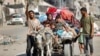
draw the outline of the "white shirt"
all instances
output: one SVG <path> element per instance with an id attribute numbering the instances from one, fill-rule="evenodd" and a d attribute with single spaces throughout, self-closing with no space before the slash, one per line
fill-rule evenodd
<path id="1" fill-rule="evenodd" d="M 35 20 L 28 20 L 28 35 L 30 35 L 34 32 L 32 31 L 35 31 L 35 28 L 42 26 L 41 25 L 39 20 L 37 19 L 33 19 Z"/>

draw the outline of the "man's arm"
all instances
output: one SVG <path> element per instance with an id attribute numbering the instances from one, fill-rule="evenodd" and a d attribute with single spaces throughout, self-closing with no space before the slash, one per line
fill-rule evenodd
<path id="1" fill-rule="evenodd" d="M 91 37 L 93 37 L 94 33 L 94 21 L 92 17 L 91 19 Z"/>
<path id="2" fill-rule="evenodd" d="M 84 27 L 82 25 L 82 19 L 81 17 L 80 24 L 80 28 Z"/>
<path id="3" fill-rule="evenodd" d="M 92 26 L 90 27 L 92 27 L 91 34 L 94 34 L 94 24 L 92 22 Z"/>
<path id="4" fill-rule="evenodd" d="M 29 4 L 27 2 L 25 14 L 26 14 L 26 20 L 28 20 L 28 8 Z"/>

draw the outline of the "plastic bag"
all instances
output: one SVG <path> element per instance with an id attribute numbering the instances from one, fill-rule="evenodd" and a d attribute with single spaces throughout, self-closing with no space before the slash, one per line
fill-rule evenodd
<path id="1" fill-rule="evenodd" d="M 65 39 L 72 38 L 73 37 L 73 33 L 69 31 L 69 32 L 64 31 L 62 34 L 61 38 Z"/>

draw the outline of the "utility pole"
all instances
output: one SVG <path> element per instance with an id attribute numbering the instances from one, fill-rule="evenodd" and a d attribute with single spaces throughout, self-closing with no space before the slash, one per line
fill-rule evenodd
<path id="1" fill-rule="evenodd" d="M 41 3 L 39 2 L 43 0 L 33 0 L 35 1 L 37 6 L 39 5 L 37 4 Z"/>
<path id="2" fill-rule="evenodd" d="M 16 7 L 16 0 L 14 0 L 15 5 Z M 17 13 L 16 8 L 15 9 L 15 13 Z"/>
<path id="3" fill-rule="evenodd" d="M 74 8 L 74 0 L 65 0 L 66 4 L 66 6 L 70 8 Z"/>
<path id="4" fill-rule="evenodd" d="M 59 0 L 58 4 L 59 2 L 59 8 L 62 8 L 62 0 Z"/>
<path id="5" fill-rule="evenodd" d="M 3 6 L 3 1 L 5 0 L 0 0 L 0 26 L 3 26 L 3 7 L 2 4 Z"/>

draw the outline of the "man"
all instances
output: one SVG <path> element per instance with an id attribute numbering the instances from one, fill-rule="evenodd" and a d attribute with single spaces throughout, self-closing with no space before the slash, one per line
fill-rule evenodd
<path id="1" fill-rule="evenodd" d="M 86 55 L 87 56 L 89 56 L 88 49 L 88 44 L 90 48 L 90 56 L 94 55 L 93 54 L 93 39 L 94 31 L 94 27 L 93 23 L 94 23 L 93 19 L 89 14 L 88 16 L 87 9 L 84 7 L 80 9 L 82 16 L 81 20 L 80 23 L 81 21 L 81 26 L 83 30 L 84 38 L 84 51 Z"/>
<path id="2" fill-rule="evenodd" d="M 34 41 L 35 43 L 34 39 L 35 41 L 34 37 L 34 33 L 32 32 L 37 31 L 40 29 L 40 24 L 39 20 L 34 17 L 34 11 L 30 10 L 29 12 L 28 10 L 29 4 L 27 2 L 26 13 L 26 19 L 28 24 L 28 28 L 27 41 L 27 45 L 26 54 L 27 56 L 31 56 L 31 51 L 32 47 L 34 47 L 33 54 L 33 56 L 35 56 L 37 52 L 35 46 Z"/>

